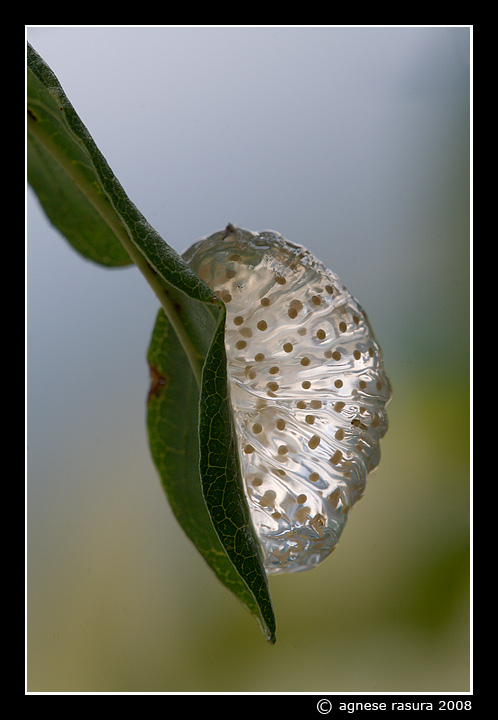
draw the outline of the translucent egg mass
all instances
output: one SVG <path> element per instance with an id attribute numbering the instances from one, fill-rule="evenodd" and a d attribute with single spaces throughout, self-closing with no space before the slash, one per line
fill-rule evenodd
<path id="1" fill-rule="evenodd" d="M 364 495 L 368 474 L 380 463 L 380 441 L 388 429 L 386 406 L 391 396 L 390 382 L 384 370 L 382 354 L 363 309 L 339 279 L 307 250 L 272 231 L 256 233 L 229 225 L 226 229 L 194 244 L 184 255 L 189 265 L 225 303 L 227 315 L 225 336 L 229 381 L 244 487 L 254 527 L 261 542 L 268 574 L 303 571 L 315 567 L 335 549 L 353 505 Z"/>

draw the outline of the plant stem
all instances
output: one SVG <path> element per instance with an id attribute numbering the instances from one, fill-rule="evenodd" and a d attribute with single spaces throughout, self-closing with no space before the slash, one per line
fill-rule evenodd
<path id="1" fill-rule="evenodd" d="M 201 359 L 184 325 L 181 321 L 161 278 L 148 262 L 139 250 L 131 240 L 125 227 L 121 224 L 121 232 L 117 232 L 118 228 L 111 227 L 137 267 L 157 297 L 184 350 L 188 358 L 192 370 L 197 383 L 200 389 L 201 381 L 202 364 Z"/>

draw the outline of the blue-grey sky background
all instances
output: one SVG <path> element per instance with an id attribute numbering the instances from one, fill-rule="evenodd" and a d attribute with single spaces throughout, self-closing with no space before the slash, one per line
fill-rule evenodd
<path id="1" fill-rule="evenodd" d="M 102 27 L 29 27 L 27 38 L 56 74 L 64 90 L 133 202 L 171 246 L 181 253 L 194 241 L 231 223 L 254 230 L 272 229 L 307 247 L 339 276 L 366 309 L 383 350 L 394 388 L 393 415 L 413 419 L 413 398 L 429 410 L 432 405 L 446 430 L 457 420 L 431 393 L 439 387 L 451 398 L 451 384 L 465 385 L 469 349 L 470 27 L 303 27 Z M 32 649 L 31 681 L 37 689 L 105 689 L 145 687 L 153 675 L 157 690 L 183 690 L 182 680 L 171 670 L 162 683 L 160 670 L 138 670 L 130 656 L 156 643 L 176 649 L 186 642 L 185 668 L 194 666 L 190 690 L 272 690 L 254 668 L 241 680 L 230 667 L 225 685 L 205 675 L 194 640 L 185 640 L 186 627 L 196 636 L 208 622 L 211 627 L 242 611 L 210 574 L 173 520 L 148 453 L 144 419 L 148 377 L 145 357 L 158 303 L 136 269 L 106 270 L 82 260 L 47 221 L 30 189 L 27 196 L 28 368 L 28 600 Z M 117 648 L 122 641 L 129 661 L 108 670 L 108 687 L 98 668 L 100 642 L 109 643 L 109 617 Z M 394 665 L 388 678 L 370 678 L 367 660 L 358 684 L 378 683 L 380 690 L 399 689 Z M 419 451 L 411 458 L 398 458 L 386 472 L 402 486 L 404 470 L 420 460 Z M 268 651 L 243 613 L 256 658 Z M 290 588 L 313 586 L 313 574 L 307 573 L 279 586 Z M 156 627 L 165 593 L 168 597 L 164 626 Z M 368 515 L 368 497 L 378 491 L 369 488 L 358 513 Z M 333 577 L 337 550 L 327 569 L 314 571 Z M 317 690 L 312 681 L 303 680 L 303 690 Z M 374 481 L 382 486 L 382 463 Z M 389 467 L 389 441 L 384 452 Z"/>

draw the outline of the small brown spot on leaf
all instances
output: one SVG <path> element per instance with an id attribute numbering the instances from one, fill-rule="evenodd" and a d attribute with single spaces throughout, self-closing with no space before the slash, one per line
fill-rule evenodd
<path id="1" fill-rule="evenodd" d="M 150 374 L 151 380 L 148 397 L 148 401 L 149 403 L 152 397 L 158 397 L 167 387 L 169 383 L 169 379 L 161 375 L 157 368 L 150 364 Z"/>

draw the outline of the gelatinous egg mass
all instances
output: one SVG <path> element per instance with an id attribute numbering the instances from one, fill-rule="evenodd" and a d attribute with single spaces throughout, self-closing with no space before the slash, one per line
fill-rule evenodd
<path id="1" fill-rule="evenodd" d="M 335 549 L 351 508 L 363 495 L 368 474 L 380 463 L 379 443 L 387 429 L 386 406 L 391 396 L 390 384 L 384 370 L 382 356 L 364 311 L 336 275 L 330 271 L 305 248 L 289 242 L 276 232 L 255 233 L 232 226 L 194 244 L 184 255 L 190 266 L 227 305 L 226 344 L 229 378 L 244 486 L 254 526 L 262 545 L 268 574 L 309 570 L 325 559 Z"/>

